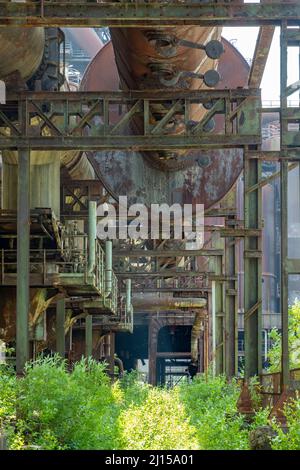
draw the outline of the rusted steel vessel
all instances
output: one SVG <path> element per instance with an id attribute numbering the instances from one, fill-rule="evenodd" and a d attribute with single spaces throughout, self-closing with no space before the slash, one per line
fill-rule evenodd
<path id="1" fill-rule="evenodd" d="M 168 159 L 166 154 L 162 166 L 160 156 L 151 152 L 149 158 L 134 151 L 112 151 L 98 152 L 90 156 L 115 192 L 123 195 L 126 194 L 131 201 L 138 201 L 148 204 L 155 202 L 203 203 L 206 207 L 210 207 L 224 197 L 233 185 L 242 169 L 242 155 L 238 149 L 223 149 L 206 152 L 192 151 L 181 155 L 179 159 Z M 97 91 L 102 90 L 115 91 L 121 88 L 141 88 L 145 86 L 145 76 L 148 72 L 148 82 L 156 83 L 157 88 L 163 88 L 158 76 L 154 76 L 147 64 L 154 58 L 158 60 L 155 48 L 147 39 L 143 31 L 114 30 L 112 32 L 113 43 L 106 44 L 90 63 L 81 82 L 81 89 L 87 91 Z M 194 71 L 200 66 L 201 56 L 207 69 L 216 66 L 221 78 L 216 88 L 241 87 L 245 85 L 249 72 L 249 65 L 233 45 L 222 38 L 224 52 L 217 61 L 208 58 L 202 50 L 191 49 L 189 60 L 183 60 L 188 48 L 181 46 L 181 55 L 175 56 L 177 68 L 182 60 L 183 68 L 192 70 L 192 58 L 198 58 L 194 63 Z M 191 87 L 206 87 L 202 80 L 190 78 L 189 83 Z M 198 105 L 193 118 L 198 121 L 205 110 Z M 135 50 L 129 41 L 142 41 Z M 142 49 L 142 55 L 135 56 L 144 43 L 148 44 L 146 49 Z M 213 30 L 209 38 L 219 36 L 219 31 Z"/>

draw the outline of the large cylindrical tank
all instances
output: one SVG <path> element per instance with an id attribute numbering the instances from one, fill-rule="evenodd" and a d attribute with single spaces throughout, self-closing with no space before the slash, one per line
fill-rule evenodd
<path id="1" fill-rule="evenodd" d="M 225 149 L 224 150 L 198 151 L 190 151 L 184 158 L 184 162 L 159 169 L 150 164 L 149 160 L 139 153 L 131 151 L 112 151 L 96 152 L 93 158 L 100 171 L 105 177 L 115 193 L 128 196 L 129 202 L 138 202 L 148 204 L 159 202 L 174 203 L 203 203 L 207 207 L 211 206 L 224 197 L 224 196 L 233 185 L 242 169 L 242 155 L 239 149 Z M 89 64 L 81 83 L 81 91 L 98 91 L 102 90 L 113 91 L 120 89 L 120 82 L 119 73 L 116 65 L 112 43 L 107 43 Z M 249 65 L 232 44 L 223 39 L 225 52 L 221 57 L 217 67 L 222 79 L 218 88 L 243 87 L 247 81 L 249 70 Z"/>
<path id="2" fill-rule="evenodd" d="M 27 80 L 33 75 L 40 65 L 44 53 L 45 39 L 44 28 L 15 28 L 8 27 L 4 28 L 0 28 L 0 78 L 5 78 L 14 73 L 18 73 L 22 79 Z"/>
<path id="3" fill-rule="evenodd" d="M 85 156 L 75 151 L 64 152 L 50 151 L 31 151 L 30 198 L 31 208 L 48 207 L 52 209 L 58 218 L 60 214 L 60 165 L 67 167 L 70 174 L 76 179 L 93 179 L 95 175 L 90 163 Z M 17 73 L 26 82 L 37 70 L 42 60 L 45 44 L 45 34 L 43 28 L 1 28 L 0 33 L 0 77 L 9 82 L 9 75 Z M 2 209 L 17 210 L 17 181 L 18 173 L 17 168 L 18 158 L 15 151 L 2 151 Z M 86 28 L 72 33 L 81 46 L 88 40 L 86 47 L 91 55 L 97 53 L 103 45 L 94 30 Z"/>

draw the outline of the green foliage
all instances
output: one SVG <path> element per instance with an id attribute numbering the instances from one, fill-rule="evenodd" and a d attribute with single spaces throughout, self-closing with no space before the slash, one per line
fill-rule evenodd
<path id="1" fill-rule="evenodd" d="M 240 392 L 240 385 L 234 380 L 228 383 L 223 375 L 216 377 L 201 375 L 170 390 L 155 388 L 143 383 L 136 373 L 128 374 L 120 381 L 111 384 L 105 372 L 106 365 L 100 364 L 93 360 L 81 360 L 70 374 L 66 369 L 66 363 L 58 356 L 50 358 L 42 358 L 26 366 L 26 375 L 17 381 L 12 370 L 4 366 L 0 367 L 0 422 L 6 433 L 10 449 L 113 449 L 138 450 L 142 449 L 161 450 L 195 449 L 216 450 L 240 450 L 249 448 L 248 438 L 250 430 L 269 424 L 268 417 L 270 410 L 261 408 L 260 404 L 257 379 L 251 381 L 250 388 L 255 405 L 256 413 L 251 425 L 237 412 L 236 405 Z M 274 449 L 300 449 L 300 397 L 285 407 L 288 425 L 288 433 L 284 433 L 275 421 L 271 424 L 277 433 L 271 444 Z"/>
<path id="2" fill-rule="evenodd" d="M 225 377 L 221 376 L 215 377 L 216 378 L 201 376 L 194 378 L 193 383 L 184 385 L 180 387 L 180 391 L 181 399 L 184 404 L 193 424 L 196 429 L 198 443 L 200 448 L 208 450 L 228 450 L 232 449 L 239 450 L 248 448 L 248 433 L 244 426 L 243 417 L 237 413 L 236 404 L 241 389 L 235 380 L 227 384 Z"/>
<path id="3" fill-rule="evenodd" d="M 300 450 L 300 399 L 299 394 L 296 399 L 290 402 L 285 406 L 284 411 L 287 421 L 287 427 L 288 431 L 284 432 L 280 426 L 273 420 L 273 427 L 277 432 L 277 437 L 274 438 L 272 442 L 272 448 L 275 450 Z"/>
<path id="4" fill-rule="evenodd" d="M 182 449 L 187 450 L 194 449 L 198 449 L 196 437 L 196 430 L 190 423 L 184 407 L 180 402 L 178 390 L 174 389 L 169 391 L 163 389 L 151 388 L 148 393 L 146 399 L 141 403 L 129 405 L 122 413 L 119 419 L 123 440 L 122 444 L 124 449 L 133 450 L 164 450 L 173 449 L 177 450 Z"/>
<path id="5" fill-rule="evenodd" d="M 290 363 L 290 369 L 300 368 L 300 301 L 296 301 L 294 305 L 289 308 L 289 341 Z M 269 351 L 268 357 L 270 363 L 269 372 L 277 372 L 281 370 L 281 333 L 276 329 L 274 329 L 270 332 L 269 336 L 272 341 L 272 346 Z"/>
<path id="6" fill-rule="evenodd" d="M 0 428 L 5 434 L 9 442 L 11 436 L 13 433 L 13 428 L 16 417 L 16 380 L 15 375 L 13 369 L 10 368 L 3 364 L 0 364 Z"/>
<path id="7" fill-rule="evenodd" d="M 26 374 L 24 378 L 18 381 L 18 405 L 17 410 L 20 421 L 22 433 L 25 437 L 25 447 L 30 448 L 55 449 L 113 449 L 117 440 L 117 432 L 115 414 L 118 412 L 113 390 L 104 371 L 105 366 L 92 360 L 83 360 L 77 363 L 72 373 L 67 372 L 65 364 L 58 355 L 53 358 L 46 358 L 40 359 L 26 367 Z"/>

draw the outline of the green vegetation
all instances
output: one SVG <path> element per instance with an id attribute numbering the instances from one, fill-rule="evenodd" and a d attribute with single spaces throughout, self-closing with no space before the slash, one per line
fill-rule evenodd
<path id="1" fill-rule="evenodd" d="M 290 362 L 290 369 L 300 368 L 300 301 L 296 301 L 294 305 L 289 308 L 289 340 Z M 273 343 L 268 355 L 269 357 L 270 366 L 269 371 L 272 372 L 276 372 L 280 371 L 281 367 L 281 334 L 277 329 L 273 329 L 269 335 Z"/>
<path id="2" fill-rule="evenodd" d="M 262 410 L 257 400 L 257 411 L 253 422 L 249 425 L 236 409 L 236 404 L 240 389 L 238 382 L 227 383 L 224 377 L 211 378 L 203 375 L 198 377 L 191 383 L 185 383 L 171 390 L 151 387 L 139 381 L 136 374 L 127 374 L 123 380 L 111 385 L 104 371 L 104 365 L 91 360 L 79 362 L 71 373 L 67 372 L 65 363 L 57 356 L 53 358 L 38 359 L 35 363 L 27 365 L 25 378 L 16 380 L 13 371 L 5 367 L 0 368 L 0 411 L 1 427 L 5 429 L 10 449 L 149 449 L 153 450 L 168 449 L 201 449 L 205 450 L 230 449 L 240 450 L 249 448 L 249 432 L 258 426 L 267 424 L 268 410 Z M 300 398 L 286 408 L 289 432 L 285 435 L 274 422 L 272 425 L 276 432 L 271 445 L 275 449 L 300 449 Z M 17 421 L 15 411 L 17 406 Z"/>

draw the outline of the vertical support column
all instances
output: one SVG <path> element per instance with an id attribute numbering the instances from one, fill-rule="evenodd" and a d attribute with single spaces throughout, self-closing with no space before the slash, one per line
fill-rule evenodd
<path id="1" fill-rule="evenodd" d="M 17 224 L 17 301 L 16 324 L 16 368 L 17 374 L 22 374 L 26 362 L 29 358 L 29 332 L 28 328 L 29 312 L 29 265 L 30 261 L 29 257 L 30 245 L 30 149 L 19 149 L 18 154 L 18 201 Z"/>
<path id="2" fill-rule="evenodd" d="M 225 357 L 224 325 L 224 310 L 223 281 L 218 279 L 218 276 L 223 276 L 223 256 L 214 256 L 209 262 L 210 268 L 208 269 L 213 271 L 216 279 L 212 281 L 212 295 L 211 297 L 212 307 L 212 358 L 213 374 L 218 375 L 224 373 L 224 369 L 225 365 L 224 361 Z M 216 233 L 212 233 L 213 248 L 224 248 L 224 240 L 219 238 L 214 240 L 215 236 L 220 236 Z"/>
<path id="3" fill-rule="evenodd" d="M 115 358 L 115 334 L 114 332 L 110 332 L 109 336 L 110 338 L 110 342 L 109 361 L 109 369 L 112 381 L 115 378 L 114 376 Z"/>
<path id="4" fill-rule="evenodd" d="M 87 315 L 85 319 L 85 355 L 87 358 L 92 357 L 93 344 L 92 339 L 93 341 L 92 319 L 92 315 Z"/>
<path id="5" fill-rule="evenodd" d="M 60 354 L 62 358 L 65 358 L 65 298 L 64 298 L 57 300 L 56 309 L 56 351 Z"/>
<path id="6" fill-rule="evenodd" d="M 96 249 L 97 227 L 97 203 L 94 201 L 89 201 L 88 227 L 88 273 L 92 273 L 94 271 L 96 262 Z"/>
<path id="7" fill-rule="evenodd" d="M 157 379 L 157 340 L 159 328 L 155 320 L 151 318 L 148 329 L 148 383 L 152 385 L 156 385 Z"/>
<path id="8" fill-rule="evenodd" d="M 288 223 L 288 203 L 287 199 L 288 195 L 288 160 L 282 160 L 280 164 L 280 212 L 281 234 L 281 256 L 280 260 L 281 271 L 280 275 L 281 283 L 280 301 L 281 309 L 282 350 L 281 365 L 282 370 L 281 379 L 281 392 L 288 388 L 290 380 L 289 367 L 288 321 L 289 323 L 288 308 L 288 271 L 287 267 L 288 247 L 287 231 Z M 287 24 L 284 20 L 281 25 L 280 48 L 280 65 L 281 69 L 280 73 L 281 101 L 281 149 L 284 145 L 285 141 L 285 136 L 288 131 L 288 125 L 286 120 L 287 106 L 287 81 L 288 53 L 287 28 Z"/>
<path id="9" fill-rule="evenodd" d="M 255 234 L 245 234 L 244 243 L 244 324 L 245 346 L 245 379 L 247 380 L 252 376 L 260 374 L 262 369 L 262 272 L 261 249 L 261 235 Z M 261 219 L 262 193 L 261 188 L 258 184 L 261 178 L 261 162 L 259 158 L 250 159 L 245 149 L 244 158 L 244 226 L 246 230 L 261 230 Z"/>
<path id="10" fill-rule="evenodd" d="M 108 296 L 111 294 L 112 290 L 112 241 L 110 240 L 106 240 L 105 243 L 105 295 Z"/>
<path id="11" fill-rule="evenodd" d="M 237 314 L 238 310 L 237 293 L 237 281 L 234 279 L 237 274 L 237 268 L 236 245 L 234 237 L 226 237 L 225 242 L 225 273 L 230 279 L 225 284 L 225 372 L 227 377 L 230 378 L 237 375 L 238 367 L 238 321 Z"/>

